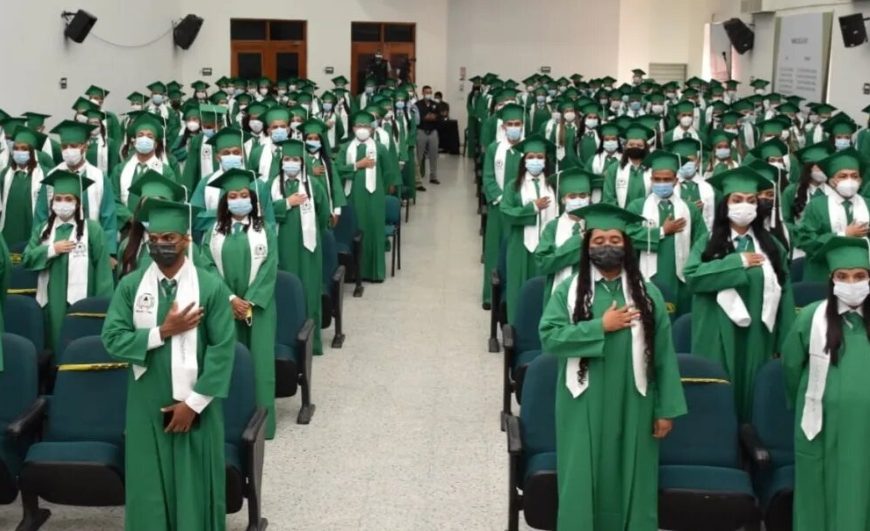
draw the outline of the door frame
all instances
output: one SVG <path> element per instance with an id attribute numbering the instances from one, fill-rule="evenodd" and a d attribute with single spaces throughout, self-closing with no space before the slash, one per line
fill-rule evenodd
<path id="1" fill-rule="evenodd" d="M 351 34 L 351 68 L 350 72 L 351 90 L 353 95 L 359 94 L 362 89 L 357 80 L 357 73 L 359 66 L 357 56 L 361 54 L 374 53 L 380 48 L 383 52 L 385 59 L 390 60 L 392 52 L 407 54 L 412 59 L 409 78 L 414 82 L 416 73 L 416 46 L 417 24 L 409 22 L 367 21 L 351 21 L 351 33 L 353 32 L 353 24 L 377 24 L 381 26 L 380 41 L 354 41 Z M 413 27 L 414 42 L 401 42 L 385 41 L 384 36 L 386 32 L 384 27 L 388 25 L 400 25 Z M 391 60 L 390 66 L 395 67 Z M 389 74 L 394 76 L 394 71 Z"/>

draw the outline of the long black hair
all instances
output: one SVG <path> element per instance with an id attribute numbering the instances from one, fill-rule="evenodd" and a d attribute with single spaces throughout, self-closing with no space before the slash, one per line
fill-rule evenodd
<path id="1" fill-rule="evenodd" d="M 624 235 L 624 245 L 623 272 L 626 276 L 627 284 L 631 293 L 625 293 L 626 302 L 633 300 L 637 305 L 644 331 L 645 349 L 645 358 L 649 376 L 655 374 L 652 370 L 655 360 L 655 336 L 656 328 L 653 302 L 648 293 L 639 266 L 637 257 L 629 238 Z M 591 284 L 591 278 L 592 266 L 589 257 L 589 251 L 592 229 L 584 233 L 580 256 L 579 272 L 577 278 L 577 296 L 572 319 L 573 323 L 591 320 L 593 316 L 591 311 L 594 288 Z M 584 382 L 588 371 L 588 361 L 582 358 L 577 380 Z"/>
<path id="2" fill-rule="evenodd" d="M 85 222 L 83 215 L 83 207 L 81 199 L 77 197 L 77 207 L 73 216 L 76 227 L 76 238 L 80 241 L 83 235 Z M 57 216 L 51 206 L 52 199 L 49 203 L 49 216 L 46 223 L 46 226 L 39 239 L 44 242 L 49 238 L 54 223 Z M 55 242 L 47 242 L 49 245 Z"/>
<path id="3" fill-rule="evenodd" d="M 627 152 L 629 148 L 626 146 L 622 146 L 622 155 L 619 164 L 620 168 L 624 168 L 630 161 L 630 159 Z M 646 159 L 650 152 L 650 145 L 648 141 L 645 141 L 644 154 L 640 159 L 642 161 Z"/>
<path id="4" fill-rule="evenodd" d="M 231 233 L 233 222 L 232 215 L 228 207 L 228 193 L 224 193 L 218 202 L 217 213 L 216 229 L 220 234 L 227 235 Z M 259 203 L 256 191 L 249 189 L 252 209 L 249 215 L 251 223 L 243 228 L 246 233 L 251 226 L 256 231 L 260 231 L 263 226 L 263 220 L 262 215 L 259 211 L 258 204 Z"/>
<path id="5" fill-rule="evenodd" d="M 839 312 L 838 298 L 834 295 L 833 291 L 834 285 L 833 278 L 830 278 L 828 286 L 827 306 L 825 314 L 828 326 L 827 329 L 825 351 L 829 354 L 831 363 L 837 365 L 840 354 L 840 350 L 843 345 L 842 321 L 842 317 Z M 870 297 L 867 297 L 862 304 L 863 316 L 862 317 L 868 339 L 870 339 Z"/>
<path id="6" fill-rule="evenodd" d="M 731 236 L 731 228 L 728 216 L 728 204 L 729 194 L 716 207 L 713 225 L 707 245 L 701 257 L 703 262 L 707 262 L 724 258 L 735 250 Z M 757 215 L 751 226 L 753 232 L 761 247 L 760 251 L 764 253 L 770 260 L 780 286 L 783 286 L 787 276 L 782 266 L 783 256 L 773 237 L 769 231 L 764 228 L 764 219 Z"/>
<path id="7" fill-rule="evenodd" d="M 518 171 L 514 181 L 514 188 L 518 191 L 520 190 L 526 173 L 525 156 L 523 156 L 519 165 L 518 166 Z M 541 175 L 544 176 L 551 176 L 552 169 L 549 157 L 545 156 L 545 165 L 544 170 Z M 549 185 L 549 179 L 546 179 L 547 184 Z"/>
<path id="8" fill-rule="evenodd" d="M 136 137 L 135 135 L 128 138 L 121 149 L 121 158 L 125 161 L 121 164 L 125 164 L 129 157 L 138 154 L 134 149 L 132 154 L 129 149 L 134 146 Z M 162 161 L 165 152 L 163 140 L 156 137 L 154 139 L 155 143 L 154 156 Z"/>
<path id="9" fill-rule="evenodd" d="M 795 220 L 801 215 L 808 203 L 810 198 L 808 193 L 809 187 L 812 182 L 812 169 L 815 163 L 807 163 L 802 166 L 801 173 L 795 195 L 795 198 L 793 206 L 793 212 Z"/>
<path id="10" fill-rule="evenodd" d="M 328 140 L 322 135 L 318 134 L 318 138 L 321 143 L 321 149 L 316 153 L 312 153 L 306 149 L 306 153 L 309 155 L 314 155 L 326 169 L 326 173 L 323 178 L 331 178 L 333 174 L 332 162 L 328 152 L 332 150 L 335 146 L 328 145 Z"/>

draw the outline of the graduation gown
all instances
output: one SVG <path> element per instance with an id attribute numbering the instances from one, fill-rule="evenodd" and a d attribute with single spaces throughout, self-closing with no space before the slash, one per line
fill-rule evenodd
<path id="1" fill-rule="evenodd" d="M 210 182 L 214 182 L 224 172 L 220 169 L 214 173 L 200 180 L 190 198 L 190 204 L 203 210 L 194 218 L 193 231 L 195 241 L 201 241 L 201 237 L 210 227 L 216 217 L 217 205 L 208 204 L 206 197 L 206 191 Z M 269 184 L 260 179 L 256 179 L 256 193 L 262 216 L 267 225 L 274 228 L 276 224 Z M 226 194 L 221 188 L 219 192 L 221 198 Z"/>
<path id="2" fill-rule="evenodd" d="M 499 142 L 492 142 L 488 147 L 484 156 L 482 182 L 487 205 L 487 220 L 484 237 L 484 270 L 482 296 L 484 305 L 491 303 L 491 279 L 492 271 L 498 267 L 499 256 L 502 242 L 507 236 L 507 230 L 502 218 L 500 204 L 504 191 L 497 181 L 495 173 L 495 156 Z M 512 149 L 508 149 L 505 155 L 505 181 L 510 183 L 510 176 L 516 175 L 522 158 L 520 153 Z"/>
<path id="3" fill-rule="evenodd" d="M 309 251 L 303 244 L 302 225 L 300 207 L 289 207 L 286 200 L 276 201 L 274 205 L 277 224 L 278 269 L 292 273 L 299 277 L 305 292 L 307 317 L 314 321 L 314 353 L 318 355 L 323 353 L 321 336 L 323 279 L 323 265 L 322 232 L 326 230 L 330 218 L 329 203 L 325 189 L 318 180 L 309 180 L 309 193 L 297 178 L 286 182 L 282 195 L 286 198 L 298 192 L 305 192 L 314 200 L 317 232 L 317 243 L 314 251 Z"/>
<path id="4" fill-rule="evenodd" d="M 834 233 L 831 224 L 828 201 L 827 196 L 819 196 L 810 200 L 805 208 L 801 222 L 797 224 L 794 234 L 794 247 L 801 249 L 810 257 L 814 256 Z M 816 282 L 827 282 L 830 275 L 826 261 L 822 260 L 809 259 L 805 261 L 803 281 Z M 852 202 L 865 201 L 862 196 L 856 195 L 851 198 Z M 829 191 L 833 196 L 837 197 L 836 191 Z"/>
<path id="5" fill-rule="evenodd" d="M 187 144 L 185 163 L 178 182 L 189 190 L 194 190 L 202 178 L 209 174 L 206 169 L 202 168 L 200 156 L 204 140 L 204 135 L 200 132 L 189 137 Z M 213 162 L 213 169 L 217 170 L 220 166 L 217 162 Z"/>
<path id="6" fill-rule="evenodd" d="M 125 531 L 224 530 L 226 517 L 224 428 L 222 399 L 228 394 L 232 372 L 236 339 L 232 313 L 228 301 L 230 292 L 218 276 L 197 268 L 200 306 L 204 308 L 204 316 L 198 327 L 197 355 L 199 374 L 192 391 L 215 399 L 199 414 L 199 424 L 187 433 L 164 433 L 162 408 L 173 404 L 171 356 L 171 339 L 156 349 L 147 349 L 149 330 L 135 328 L 133 314 L 137 291 L 146 269 L 140 269 L 122 279 L 115 293 L 104 324 L 102 338 L 108 352 L 118 360 L 146 367 L 147 371 L 137 381 L 129 371 L 125 440 L 126 500 Z M 162 323 L 173 302 L 158 289 L 157 323 Z"/>
<path id="7" fill-rule="evenodd" d="M 110 175 L 116 166 L 120 165 L 120 145 L 118 141 L 111 137 L 105 138 L 105 144 L 101 144 L 102 140 L 93 137 L 89 140 L 86 155 L 87 162 L 101 169 L 106 175 Z M 100 161 L 100 150 L 106 150 L 105 156 L 106 168 L 101 167 Z"/>
<path id="8" fill-rule="evenodd" d="M 201 248 L 203 254 L 211 264 L 211 270 L 222 277 L 231 294 L 251 303 L 253 307 L 250 327 L 245 321 L 234 320 L 237 340 L 247 346 L 252 355 L 255 374 L 255 392 L 257 405 L 267 410 L 266 435 L 268 439 L 274 438 L 276 426 L 275 409 L 275 345 L 277 318 L 275 299 L 275 287 L 278 263 L 277 240 L 271 228 L 264 224 L 263 228 L 266 232 L 268 251 L 254 279 L 250 283 L 251 261 L 250 240 L 245 230 L 232 231 L 225 237 L 221 252 L 222 273 L 218 270 L 210 246 L 212 230 L 207 231 Z"/>
<path id="9" fill-rule="evenodd" d="M 348 203 L 353 207 L 356 214 L 359 228 L 363 232 L 361 267 L 362 279 L 379 282 L 384 280 L 386 276 L 385 241 L 385 198 L 388 188 L 397 184 L 395 180 L 397 173 L 388 167 L 391 160 L 388 149 L 376 140 L 374 141 L 377 150 L 376 177 L 376 187 L 372 193 L 367 190 L 365 184 L 365 169 L 354 170 L 353 165 L 346 164 L 346 153 L 351 142 L 344 143 L 336 161 L 336 166 L 343 180 L 352 182 Z M 358 151 L 355 160 L 360 160 L 366 157 L 366 145 L 362 143 L 357 147 Z"/>
<path id="10" fill-rule="evenodd" d="M 703 262 L 701 258 L 709 238 L 705 236 L 694 243 L 684 271 L 688 284 L 694 295 L 692 303 L 692 353 L 720 363 L 729 375 L 734 386 L 738 415 L 741 420 L 748 420 L 751 409 L 755 375 L 759 369 L 779 351 L 794 319 L 795 309 L 790 280 L 788 274 L 787 251 L 774 239 L 782 259 L 781 266 L 786 274 L 773 333 L 768 331 L 761 317 L 763 293 L 763 275 L 761 267 L 744 268 L 740 252 L 733 251 L 721 259 Z M 748 327 L 740 327 L 733 323 L 716 301 L 719 291 L 735 288 L 747 308 L 751 321 Z"/>
<path id="11" fill-rule="evenodd" d="M 343 183 L 334 163 L 332 159 L 329 160 L 332 170 L 328 175 L 325 173 L 320 176 L 314 175 L 314 169 L 318 167 L 325 167 L 322 157 L 330 157 L 330 154 L 326 154 L 328 150 L 322 149 L 320 154 L 312 154 L 306 151 L 305 158 L 305 166 L 309 178 L 319 181 L 326 192 L 330 209 L 330 213 L 340 215 L 340 209 L 347 204 L 347 198 L 344 192 Z"/>
<path id="12" fill-rule="evenodd" d="M 22 257 L 22 265 L 26 270 L 42 272 L 47 269 L 49 277 L 48 288 L 48 301 L 44 308 L 46 323 L 47 348 L 57 349 L 59 342 L 62 322 L 69 306 L 67 302 L 68 268 L 68 253 L 48 257 L 49 246 L 58 241 L 68 240 L 76 225 L 72 222 L 65 226 L 60 226 L 56 229 L 54 242 L 44 242 L 41 237 L 45 227 L 45 223 L 35 227 Z M 88 249 L 89 255 L 87 296 L 108 297 L 112 296 L 114 285 L 108 252 L 105 245 L 103 232 L 98 221 L 86 220 L 87 225 Z"/>
<path id="13" fill-rule="evenodd" d="M 655 356 L 645 397 L 637 391 L 633 371 L 630 328 L 608 333 L 603 331 L 602 316 L 614 301 L 619 308 L 627 304 L 620 279 L 596 281 L 591 320 L 573 323 L 566 304 L 571 280 L 564 281 L 552 295 L 544 311 L 540 325 L 542 349 L 560 359 L 556 392 L 555 421 L 559 506 L 557 529 L 561 531 L 657 531 L 659 441 L 652 436 L 655 419 L 671 419 L 685 414 L 687 410 L 672 340 L 670 322 L 660 293 L 654 285 L 646 282 L 646 290 L 654 305 L 655 331 Z M 575 399 L 566 386 L 566 360 L 580 356 L 588 360 L 588 388 Z"/>
<path id="14" fill-rule="evenodd" d="M 12 265 L 10 254 L 4 239 L 0 235 L 0 333 L 5 332 L 4 317 L 4 311 L 8 285 L 10 280 Z M 3 372 L 3 357 L 2 342 L 0 342 L 0 372 Z"/>
<path id="15" fill-rule="evenodd" d="M 123 199 L 121 178 L 124 170 L 127 164 L 137 165 L 136 155 L 133 156 L 122 164 L 117 165 L 110 176 L 115 197 L 115 207 L 117 223 L 117 227 L 122 228 L 131 220 L 133 213 L 139 202 L 139 196 L 132 194 L 128 194 L 126 202 Z M 162 175 L 168 179 L 178 183 L 178 176 L 170 164 L 162 164 Z M 141 175 L 150 169 L 148 162 L 139 164 L 143 168 L 135 169 L 131 180 L 127 188 L 131 186 L 138 180 Z"/>
<path id="16" fill-rule="evenodd" d="M 577 274 L 579 266 L 580 255 L 583 239 L 582 222 L 577 218 L 577 233 L 572 235 L 560 245 L 556 245 L 556 235 L 559 221 L 562 216 L 568 217 L 568 214 L 563 214 L 558 218 L 552 220 L 545 226 L 534 254 L 535 261 L 538 272 L 546 277 L 544 292 L 544 306 L 545 308 L 552 294 L 555 275 L 566 268 L 572 268 L 572 273 Z"/>
<path id="17" fill-rule="evenodd" d="M 34 223 L 34 210 L 35 206 L 33 182 L 34 172 L 26 171 L 16 171 L 15 167 L 10 166 L 0 172 L 0 194 L 3 190 L 7 179 L 11 179 L 6 206 L 6 215 L 2 233 L 3 237 L 7 243 L 15 247 L 25 243 L 30 239 Z M 44 167 L 34 171 L 42 178 L 46 173 Z"/>
<path id="18" fill-rule="evenodd" d="M 635 199 L 645 199 L 651 191 L 647 189 L 646 179 L 645 175 L 648 170 L 641 165 L 635 166 L 629 161 L 625 165 L 630 166 L 625 201 L 625 205 L 619 205 L 617 191 L 617 177 L 620 170 L 620 163 L 609 165 L 605 171 L 602 196 L 601 202 L 625 208 Z"/>
<path id="19" fill-rule="evenodd" d="M 783 365 L 788 398 L 795 406 L 795 468 L 794 531 L 837 531 L 870 529 L 870 516 L 867 511 L 870 501 L 870 483 L 866 480 L 870 472 L 870 457 L 866 451 L 867 435 L 870 431 L 870 417 L 867 413 L 867 405 L 870 400 L 870 388 L 865 380 L 870 368 L 870 346 L 861 316 L 853 311 L 841 315 L 843 340 L 837 365 L 831 364 L 828 371 L 823 399 L 823 417 L 822 430 L 811 442 L 800 427 L 809 377 L 809 346 L 812 318 L 819 303 L 814 303 L 801 310 L 783 348 Z"/>

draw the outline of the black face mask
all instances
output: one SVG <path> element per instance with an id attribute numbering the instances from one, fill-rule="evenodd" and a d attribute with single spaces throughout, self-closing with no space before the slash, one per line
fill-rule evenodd
<path id="1" fill-rule="evenodd" d="M 757 216 L 763 219 L 769 217 L 773 211 L 773 199 L 761 199 L 760 197 L 757 201 Z"/>
<path id="2" fill-rule="evenodd" d="M 640 159 L 642 160 L 646 158 L 647 152 L 647 148 L 629 147 L 624 150 L 626 156 L 632 159 Z"/>
<path id="3" fill-rule="evenodd" d="M 589 248 L 589 256 L 591 263 L 600 269 L 606 271 L 610 271 L 619 268 L 623 263 L 625 252 L 624 246 L 604 245 Z"/>
<path id="4" fill-rule="evenodd" d="M 181 252 L 177 248 L 177 244 L 165 243 L 149 243 L 149 255 L 156 264 L 161 267 L 170 267 L 176 263 Z"/>

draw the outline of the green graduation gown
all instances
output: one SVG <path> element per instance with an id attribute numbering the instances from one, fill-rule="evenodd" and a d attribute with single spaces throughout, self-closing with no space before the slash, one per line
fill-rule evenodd
<path id="1" fill-rule="evenodd" d="M 809 346 L 812 318 L 819 303 L 814 303 L 801 311 L 783 346 L 783 364 L 788 398 L 795 406 L 795 476 L 794 531 L 837 531 L 870 529 L 870 515 L 866 509 L 870 504 L 870 457 L 867 452 L 867 435 L 870 431 L 870 417 L 867 413 L 870 394 L 866 376 L 870 371 L 870 344 L 860 314 L 851 312 L 841 315 L 843 340 L 837 365 L 831 364 L 827 376 L 823 402 L 823 418 L 822 431 L 810 442 L 800 427 L 809 377 Z"/>
<path id="2" fill-rule="evenodd" d="M 32 172 L 24 171 L 17 171 L 11 165 L 0 172 L 0 194 L 2 192 L 6 177 L 11 177 L 12 179 L 9 189 L 9 196 L 6 202 L 6 222 L 3 228 L 2 234 L 6 242 L 12 246 L 16 246 L 26 243 L 29 239 L 33 229 L 34 207 L 33 203 Z"/>
<path id="3" fill-rule="evenodd" d="M 576 274 L 578 270 L 583 237 L 580 219 L 572 220 L 577 222 L 572 231 L 572 235 L 560 245 L 556 245 L 556 235 L 560 217 L 571 218 L 567 213 L 563 213 L 559 218 L 550 221 L 545 227 L 540 237 L 539 243 L 534 254 L 536 266 L 539 273 L 546 276 L 546 282 L 544 292 L 544 307 L 546 307 L 552 293 L 555 275 L 566 268 L 572 267 L 572 273 Z"/>
<path id="4" fill-rule="evenodd" d="M 584 163 L 590 161 L 597 152 L 599 147 L 597 139 L 597 134 L 595 130 L 587 130 L 581 138 L 579 146 L 579 159 Z"/>
<path id="5" fill-rule="evenodd" d="M 646 183 L 643 175 L 647 171 L 642 165 L 634 166 L 630 161 L 625 163 L 630 166 L 629 172 L 629 176 L 624 208 L 636 199 L 642 199 L 646 198 L 649 192 L 646 188 Z M 616 180 L 620 167 L 620 163 L 608 165 L 605 170 L 603 186 L 602 198 L 601 202 L 604 203 L 619 206 L 616 188 Z"/>
<path id="6" fill-rule="evenodd" d="M 115 197 L 116 208 L 115 209 L 118 228 L 123 228 L 132 218 L 132 214 L 139 202 L 139 197 L 134 194 L 128 194 L 127 201 L 123 202 L 121 190 L 122 186 L 121 181 L 121 175 L 125 167 L 130 161 L 129 159 L 123 163 L 116 166 L 110 176 Z M 147 163 L 140 163 L 138 168 L 134 169 L 133 176 L 128 186 L 132 186 L 139 178 L 143 173 L 149 170 Z M 168 164 L 163 164 L 162 175 L 168 179 L 177 182 L 178 178 L 173 168 Z"/>
<path id="7" fill-rule="evenodd" d="M 118 141 L 110 137 L 106 139 L 107 159 L 107 167 L 104 171 L 105 175 L 110 175 L 113 171 L 120 163 L 120 145 Z M 99 167 L 98 152 L 98 145 L 96 139 L 92 138 L 89 142 L 86 154 L 87 161 L 94 166 Z"/>
<path id="8" fill-rule="evenodd" d="M 484 159 L 482 182 L 487 204 L 487 220 L 484 238 L 484 270 L 482 296 L 484 305 L 491 303 L 491 279 L 492 271 L 497 268 L 502 241 L 506 238 L 507 234 L 499 205 L 502 198 L 503 192 L 496 179 L 495 170 L 495 156 L 499 142 L 493 142 L 488 146 Z M 514 176 L 518 170 L 522 155 L 513 149 L 508 149 L 505 155 L 505 180 L 510 182 L 510 176 Z"/>
<path id="9" fill-rule="evenodd" d="M 12 264 L 10 254 L 4 239 L 0 235 L 0 334 L 5 330 L 4 319 L 4 312 L 7 290 L 11 274 Z M 2 341 L 0 341 L 0 373 L 3 369 L 3 358 Z"/>
<path id="10" fill-rule="evenodd" d="M 729 375 L 734 386 L 738 415 L 741 420 L 748 419 L 751 409 L 755 373 L 780 350 L 782 343 L 794 320 L 795 310 L 790 280 L 788 274 L 787 251 L 774 239 L 782 259 L 781 266 L 786 274 L 773 333 L 769 332 L 761 318 L 763 291 L 763 275 L 761 267 L 744 268 L 741 253 L 734 251 L 723 258 L 704 262 L 701 258 L 709 240 L 706 235 L 694 244 L 684 271 L 690 288 L 694 295 L 692 303 L 692 348 L 693 354 L 708 358 L 721 364 Z M 748 327 L 739 327 L 731 321 L 715 300 L 719 292 L 734 287 L 744 302 L 751 319 Z"/>
<path id="11" fill-rule="evenodd" d="M 571 280 L 564 281 L 551 296 L 541 320 L 540 331 L 543 350 L 563 360 L 579 356 L 588 360 L 588 389 L 575 399 L 566 386 L 566 363 L 560 363 L 556 391 L 556 441 L 559 506 L 557 530 L 562 531 L 657 531 L 659 441 L 652 436 L 655 419 L 671 419 L 685 414 L 687 410 L 672 340 L 670 322 L 660 293 L 654 285 L 646 282 L 646 290 L 654 305 L 655 331 L 655 358 L 650 373 L 646 397 L 637 392 L 633 371 L 630 328 L 606 334 L 601 317 L 614 301 L 619 308 L 626 304 L 620 279 L 596 281 L 591 320 L 573 323 L 566 307 Z"/>
<path id="12" fill-rule="evenodd" d="M 322 238 L 322 231 L 326 230 L 330 219 L 329 203 L 326 191 L 319 180 L 309 180 L 311 186 L 309 196 L 313 198 L 317 223 L 317 243 L 314 251 L 309 251 L 303 244 L 302 228 L 300 207 L 289 207 L 286 200 L 276 200 L 274 204 L 277 226 L 278 269 L 292 273 L 299 277 L 305 291 L 307 316 L 314 321 L 314 353 L 318 355 L 323 353 L 321 337 L 321 331 L 323 280 L 322 265 L 323 261 Z M 286 198 L 300 191 L 305 191 L 304 187 L 300 190 L 300 180 L 292 179 L 286 182 L 282 195 Z"/>
<path id="13" fill-rule="evenodd" d="M 218 269 L 210 247 L 212 230 L 207 231 L 203 240 L 202 251 L 212 265 L 212 270 L 221 275 L 231 294 L 253 304 L 253 313 L 250 326 L 244 321 L 235 320 L 236 339 L 247 346 L 252 355 L 255 374 L 255 390 L 257 405 L 267 410 L 266 435 L 268 439 L 274 438 L 276 426 L 275 411 L 275 345 L 277 316 L 274 296 L 278 262 L 277 240 L 272 230 L 265 224 L 268 251 L 253 281 L 249 283 L 251 268 L 250 240 L 245 230 L 233 231 L 225 237 L 221 252 L 222 274 Z"/>
<path id="14" fill-rule="evenodd" d="M 126 418 L 125 478 L 126 498 L 125 531 L 224 530 L 226 516 L 224 427 L 222 399 L 228 394 L 232 372 L 236 339 L 232 313 L 228 301 L 230 292 L 218 276 L 197 268 L 200 306 L 204 308 L 204 316 L 198 328 L 197 356 L 199 372 L 193 391 L 214 398 L 199 416 L 199 425 L 187 433 L 164 433 L 162 408 L 174 404 L 172 389 L 171 340 L 152 350 L 147 349 L 149 330 L 135 328 L 133 314 L 137 291 L 146 269 L 141 268 L 123 279 L 116 290 L 103 327 L 102 338 L 108 352 L 119 360 L 146 367 L 147 371 L 137 380 L 129 373 Z M 162 323 L 173 301 L 167 298 L 160 289 L 158 295 L 157 323 Z"/>
<path id="15" fill-rule="evenodd" d="M 797 224 L 794 234 L 794 247 L 801 249 L 810 257 L 814 256 L 834 233 L 831 225 L 828 201 L 827 196 L 819 196 L 810 200 L 805 208 L 801 222 Z M 830 275 L 827 264 L 824 260 L 807 259 L 805 263 L 803 281 L 820 282 L 826 282 Z M 855 202 L 864 200 L 856 194 L 851 200 Z M 836 191 L 830 191 L 832 195 L 837 196 Z M 847 222 L 853 221 L 847 215 Z"/>
<path id="16" fill-rule="evenodd" d="M 309 177 L 320 181 L 326 191 L 331 209 L 331 213 L 347 204 L 347 198 L 344 192 L 343 183 L 332 159 L 329 160 L 332 171 L 328 176 L 326 173 L 320 176 L 315 175 L 313 170 L 319 167 L 326 167 L 323 163 L 322 156 L 331 157 L 327 150 L 323 150 L 321 154 L 312 154 L 306 151 L 305 160 L 305 164 Z"/>
<path id="17" fill-rule="evenodd" d="M 68 254 L 62 254 L 48 257 L 49 246 L 58 241 L 68 240 L 74 229 L 74 222 L 57 228 L 54 242 L 46 242 L 42 240 L 42 233 L 46 227 L 44 224 L 35 228 L 22 256 L 22 266 L 29 271 L 48 271 L 49 278 L 48 287 L 48 301 L 44 308 L 46 324 L 47 347 L 55 349 L 59 343 L 62 322 L 68 308 L 67 297 L 68 273 Z M 104 243 L 104 235 L 99 223 L 92 220 L 87 220 L 89 262 L 88 267 L 88 296 L 111 297 L 114 285 L 109 256 Z"/>

